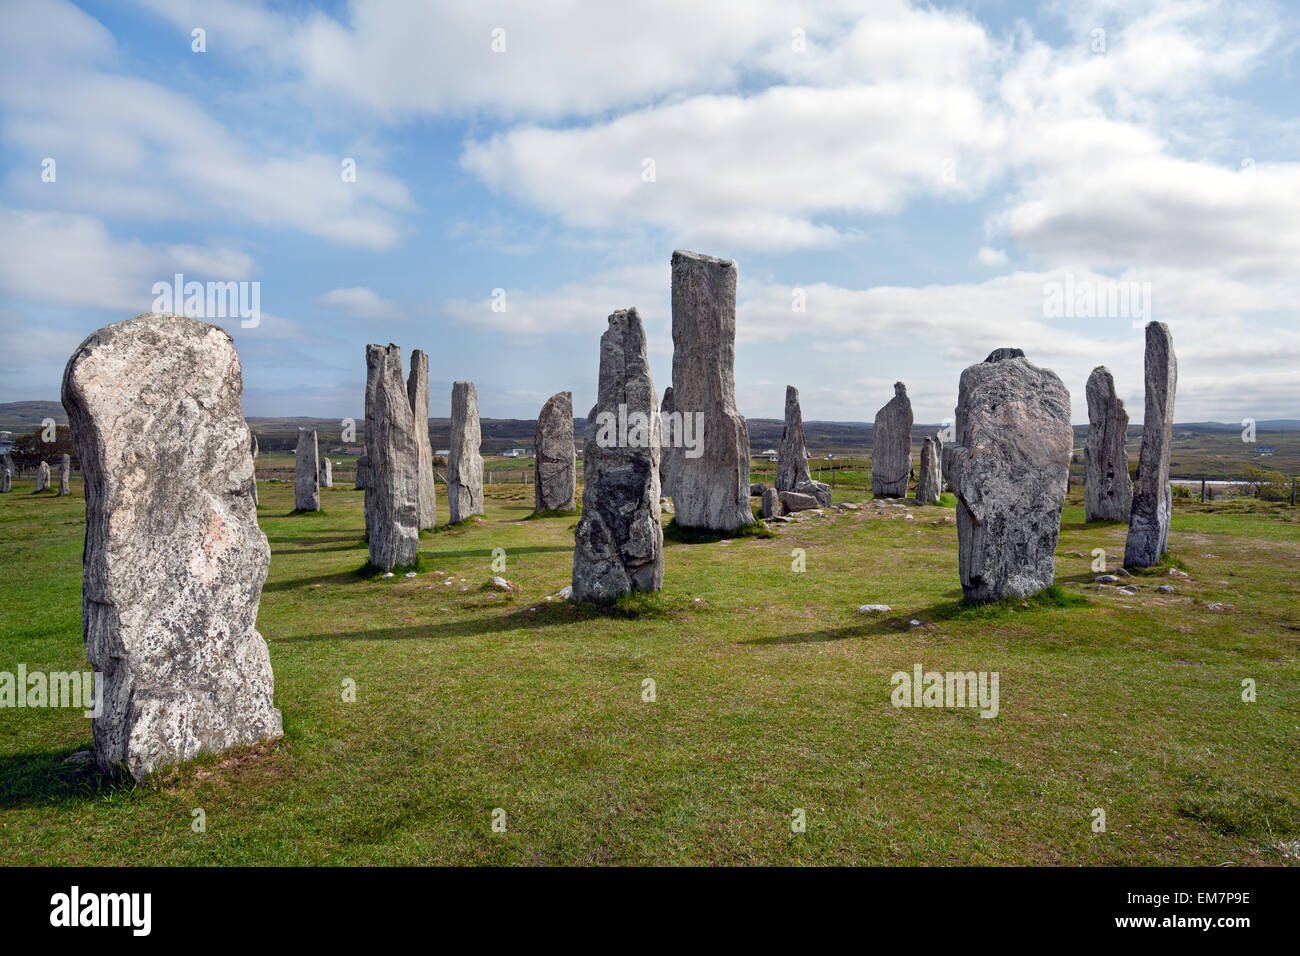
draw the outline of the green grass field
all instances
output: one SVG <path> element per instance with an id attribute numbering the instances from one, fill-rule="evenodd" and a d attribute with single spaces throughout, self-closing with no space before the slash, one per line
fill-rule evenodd
<path id="1" fill-rule="evenodd" d="M 279 742 L 190 762 L 137 789 L 108 783 L 63 759 L 90 744 L 89 724 L 79 710 L 0 710 L 0 863 L 9 864 L 1222 864 L 1293 864 L 1300 830 L 1300 669 L 1297 665 L 1300 527 L 1296 509 L 1247 501 L 1177 505 L 1170 553 L 1191 577 L 1136 576 L 1137 597 L 1092 589 L 1092 548 L 1122 554 L 1123 526 L 1085 526 L 1076 483 L 1062 521 L 1055 600 L 979 608 L 961 606 L 951 507 L 881 507 L 799 519 L 764 536 L 701 544 L 667 543 L 663 595 L 604 613 L 546 599 L 570 580 L 573 516 L 530 520 L 532 487 L 492 484 L 485 518 L 422 536 L 423 573 L 413 579 L 363 577 L 362 494 L 344 486 L 322 491 L 323 514 L 292 516 L 292 485 L 263 483 L 259 516 L 274 553 L 258 619 L 269 646 L 286 733 Z M 0 498 L 0 670 L 80 670 L 83 499 L 32 495 L 30 480 Z M 972 709 L 895 709 L 890 675 L 919 663 L 931 671 L 998 671 L 1001 711 L 991 720 Z M 498 547 L 517 592 L 498 596 L 484 589 Z M 1242 702 L 1242 679 L 1256 681 L 1258 702 Z M 863 603 L 891 604 L 886 615 L 860 615 Z M 791 832 L 795 808 L 806 812 L 806 833 Z M 1093 808 L 1106 811 L 1106 832 L 1093 832 Z M 803 549 L 807 571 L 792 572 L 793 550 Z M 492 831 L 494 809 L 505 810 L 506 831 Z M 837 491 L 837 500 L 867 501 L 862 491 Z M 656 701 L 642 701 L 645 679 L 655 681 Z M 207 831 L 191 828 L 201 808 Z"/>

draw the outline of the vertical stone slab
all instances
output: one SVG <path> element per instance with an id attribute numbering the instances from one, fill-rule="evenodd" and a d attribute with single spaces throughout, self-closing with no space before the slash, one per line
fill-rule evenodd
<path id="1" fill-rule="evenodd" d="M 588 416 L 584 441 L 584 490 L 582 515 L 576 528 L 572 588 L 572 600 L 607 603 L 631 591 L 658 591 L 663 580 L 663 538 L 660 507 L 659 458 L 662 422 L 656 412 L 656 392 L 649 372 L 644 331 L 636 308 L 613 312 L 601 341 L 598 398 Z"/>
<path id="2" fill-rule="evenodd" d="M 365 514 L 370 561 L 374 567 L 387 571 L 396 567 L 414 565 L 418 555 L 418 454 L 413 416 L 403 376 L 403 366 L 400 348 L 393 344 L 386 346 L 367 345 L 367 379 L 365 444 L 368 461 L 365 498 Z"/>
<path id="3" fill-rule="evenodd" d="M 576 509 L 576 454 L 574 440 L 572 394 L 566 391 L 555 394 L 545 404 L 539 413 L 535 433 L 535 512 L 556 511 L 570 511 Z"/>
<path id="4" fill-rule="evenodd" d="M 767 488 L 762 492 L 760 508 L 760 516 L 764 519 L 769 519 L 779 516 L 781 512 L 781 506 L 779 492 L 774 488 Z"/>
<path id="5" fill-rule="evenodd" d="M 433 469 L 433 458 L 429 429 L 428 355 L 417 348 L 412 352 L 410 370 L 407 382 L 408 398 L 412 411 L 417 449 L 418 528 L 422 530 L 433 529 L 436 524 L 436 487 Z"/>
<path id="6" fill-rule="evenodd" d="M 1085 481 L 1085 512 L 1087 521 L 1127 521 L 1131 512 L 1132 482 L 1129 475 L 1125 442 L 1129 418 L 1121 399 L 1117 396 L 1112 375 L 1106 367 L 1100 366 L 1092 371 L 1086 384 L 1086 396 L 1089 419 L 1089 426 L 1084 449 Z"/>
<path id="7" fill-rule="evenodd" d="M 57 496 L 66 496 L 70 494 L 70 456 L 64 453 L 61 457 L 59 476 L 59 484 Z"/>
<path id="8" fill-rule="evenodd" d="M 966 600 L 983 601 L 1030 595 L 1053 584 L 1055 553 L 1073 443 L 1069 394 L 1056 373 L 1033 365 L 1017 350 L 1001 349 L 962 372 L 955 418 L 956 443 L 942 451 L 947 480 L 956 496 L 960 579 Z"/>
<path id="9" fill-rule="evenodd" d="M 364 451 L 359 456 L 356 465 L 356 470 L 354 484 L 354 490 L 363 490 L 366 486 L 366 482 L 369 469 L 369 460 Z"/>
<path id="10" fill-rule="evenodd" d="M 660 409 L 661 430 L 660 481 L 661 495 L 672 498 L 672 470 L 676 455 L 680 455 L 681 437 L 678 433 L 679 420 L 674 415 L 676 409 L 673 398 L 673 389 L 671 385 L 665 388 Z"/>
<path id="11" fill-rule="evenodd" d="M 448 463 L 447 484 L 449 520 L 452 524 L 483 513 L 483 461 L 480 453 L 481 435 L 476 389 L 473 382 L 459 381 L 453 383 L 451 409 L 451 426 Z"/>
<path id="12" fill-rule="evenodd" d="M 798 390 L 793 386 L 786 386 L 785 415 L 783 433 L 778 452 L 778 468 L 774 486 L 778 493 L 793 492 L 799 494 L 811 495 L 821 507 L 829 506 L 831 498 L 830 485 L 812 479 L 808 465 Z"/>
<path id="13" fill-rule="evenodd" d="M 320 457 L 319 468 L 319 486 L 323 488 L 332 488 L 332 461 L 326 456 Z"/>
<path id="14" fill-rule="evenodd" d="M 10 455 L 6 453 L 0 463 L 0 493 L 6 493 L 11 491 L 14 466 Z"/>
<path id="15" fill-rule="evenodd" d="M 1166 551 L 1172 507 L 1172 494 L 1169 482 L 1169 469 L 1177 376 L 1177 363 L 1171 335 L 1165 322 L 1149 322 L 1145 331 L 1145 401 L 1143 435 L 1139 458 L 1138 474 L 1134 487 L 1124 558 L 1125 566 L 1148 567 L 1157 563 Z"/>
<path id="16" fill-rule="evenodd" d="M 103 772 L 123 768 L 138 782 L 155 769 L 199 754 L 281 736 L 281 714 L 273 705 L 274 681 L 266 643 L 254 625 L 271 554 L 249 491 L 253 471 L 249 431 L 241 412 L 242 375 L 232 338 L 220 328 L 175 314 L 146 314 L 93 332 L 72 356 L 63 375 L 62 398 L 86 483 L 83 620 L 87 659 L 102 678 L 97 689 L 103 711 L 93 722 L 95 759 Z"/>
<path id="17" fill-rule="evenodd" d="M 934 436 L 926 436 L 922 444 L 920 468 L 916 489 L 916 501 L 920 504 L 932 504 L 938 502 L 942 491 L 942 453 L 940 440 Z"/>
<path id="18" fill-rule="evenodd" d="M 905 497 L 911 470 L 910 448 L 913 413 L 904 382 L 895 382 L 895 396 L 878 411 L 875 417 L 872 436 L 872 494 L 876 497 Z"/>
<path id="19" fill-rule="evenodd" d="M 307 429 L 299 427 L 296 447 L 294 488 L 295 492 L 295 510 L 309 512 L 320 510 L 319 486 L 320 482 L 320 469 L 317 434 L 314 429 Z"/>
<path id="20" fill-rule="evenodd" d="M 255 509 L 259 504 L 255 465 L 256 460 L 259 454 L 259 446 L 257 438 L 250 430 L 250 451 L 251 457 L 254 463 L 254 472 L 250 480 L 250 492 Z"/>
<path id="21" fill-rule="evenodd" d="M 684 447 L 667 448 L 671 461 L 668 467 L 676 522 L 682 527 L 722 531 L 730 531 L 755 522 L 749 500 L 750 466 L 747 424 L 735 406 L 734 379 L 735 306 L 737 275 L 734 262 L 680 249 L 672 255 L 673 407 L 685 417 L 703 413 L 701 454 L 691 458 Z"/>
<path id="22" fill-rule="evenodd" d="M 50 484 L 50 470 L 47 462 L 43 460 L 38 463 L 35 488 L 36 492 L 47 490 Z"/>

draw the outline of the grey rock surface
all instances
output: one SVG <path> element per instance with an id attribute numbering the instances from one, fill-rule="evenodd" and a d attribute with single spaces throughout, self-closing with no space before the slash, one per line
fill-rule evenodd
<path id="1" fill-rule="evenodd" d="M 765 519 L 770 519 L 779 516 L 781 512 L 781 505 L 779 492 L 774 488 L 767 488 L 762 493 L 760 508 L 760 516 Z"/>
<path id="2" fill-rule="evenodd" d="M 404 380 L 401 349 L 393 344 L 385 346 L 367 345 L 367 376 L 365 450 L 368 460 L 368 474 L 365 493 L 365 517 L 371 565 L 386 571 L 415 564 L 418 554 L 418 455 L 414 421 Z"/>
<path id="3" fill-rule="evenodd" d="M 1149 322 L 1145 331 L 1145 401 L 1143 433 L 1125 548 L 1124 566 L 1147 567 L 1155 565 L 1166 552 L 1172 508 L 1172 493 L 1169 481 L 1169 469 L 1177 376 L 1177 363 L 1171 335 L 1165 322 Z"/>
<path id="4" fill-rule="evenodd" d="M 942 446 L 938 436 L 928 436 L 923 439 L 916 491 L 916 502 L 923 504 L 938 503 L 943 488 L 942 465 Z"/>
<path id="5" fill-rule="evenodd" d="M 679 249 L 672 255 L 673 407 L 685 417 L 703 413 L 702 453 L 692 458 L 682 446 L 665 449 L 671 460 L 667 473 L 679 526 L 728 532 L 755 522 L 748 495 L 750 463 L 747 425 L 735 406 L 734 367 L 736 272 L 734 262 Z"/>
<path id="6" fill-rule="evenodd" d="M 535 473 L 534 478 L 535 500 L 535 512 L 576 509 L 576 451 L 574 441 L 574 421 L 571 391 L 554 394 L 544 405 L 539 414 L 535 431 Z"/>
<path id="7" fill-rule="evenodd" d="M 332 461 L 326 456 L 320 457 L 318 483 L 321 488 L 332 488 Z"/>
<path id="8" fill-rule="evenodd" d="M 661 495 L 671 498 L 672 492 L 673 467 L 675 460 L 674 447 L 680 443 L 680 437 L 676 432 L 676 419 L 672 416 L 675 409 L 673 387 L 670 385 L 665 388 L 660 409 L 661 413 L 661 438 L 660 477 Z"/>
<path id="9" fill-rule="evenodd" d="M 66 496 L 70 494 L 70 456 L 64 453 L 61 457 L 59 472 L 59 484 L 57 494 L 59 496 Z"/>
<path id="10" fill-rule="evenodd" d="M 449 522 L 456 523 L 483 512 L 483 461 L 481 457 L 481 431 L 476 390 L 473 382 L 458 381 L 453 384 L 451 408 L 451 425 L 447 477 Z"/>
<path id="11" fill-rule="evenodd" d="M 587 418 L 584 440 L 584 479 L 583 512 L 576 529 L 571 597 L 576 601 L 607 603 L 630 591 L 659 591 L 663 578 L 663 538 L 660 507 L 659 462 L 662 421 L 656 413 L 656 394 L 648 364 L 644 331 L 638 312 L 633 308 L 612 313 L 601 339 L 598 397 Z M 604 412 L 617 417 L 621 405 L 629 419 L 635 414 L 646 416 L 646 441 L 640 444 L 599 440 L 602 429 L 598 419 Z"/>
<path id="12" fill-rule="evenodd" d="M 365 488 L 369 469 L 369 460 L 364 451 L 359 456 L 357 461 L 354 485 L 354 490 L 361 490 Z"/>
<path id="13" fill-rule="evenodd" d="M 1125 442 L 1129 418 L 1122 401 L 1116 393 L 1112 375 L 1106 367 L 1098 366 L 1091 373 L 1085 386 L 1089 420 L 1089 426 L 1084 449 L 1085 481 L 1085 513 L 1087 521 L 1129 521 L 1132 501 L 1132 482 L 1129 475 Z"/>
<path id="14" fill-rule="evenodd" d="M 751 482 L 750 487 L 750 497 L 762 496 L 767 489 L 766 484 L 761 482 Z"/>
<path id="15" fill-rule="evenodd" d="M 798 390 L 793 385 L 786 388 L 783 434 L 778 451 L 778 465 L 774 488 L 779 492 L 793 492 L 813 497 L 822 506 L 829 506 L 831 497 L 830 485 L 812 479 L 808 465 L 807 455 Z"/>
<path id="16" fill-rule="evenodd" d="M 254 464 L 254 472 L 250 484 L 250 493 L 255 509 L 259 504 L 255 462 L 259 454 L 259 445 L 255 434 L 250 431 L 250 454 Z"/>
<path id="17" fill-rule="evenodd" d="M 872 492 L 875 497 L 905 497 L 912 466 L 910 456 L 913 413 L 904 382 L 895 382 L 895 396 L 876 413 L 872 435 Z"/>
<path id="18" fill-rule="evenodd" d="M 418 528 L 422 530 L 433 529 L 436 524 L 436 485 L 433 469 L 433 452 L 429 430 L 428 355 L 422 351 L 417 349 L 412 351 L 410 371 L 407 383 L 408 398 L 412 411 L 417 449 Z"/>
<path id="19" fill-rule="evenodd" d="M 983 362 L 966 368 L 961 376 L 955 426 L 956 444 L 943 450 L 947 482 L 956 495 L 960 579 L 966 600 L 983 601 L 1030 595 L 1053 584 L 1055 552 L 1073 442 L 1069 394 L 1054 371 L 1038 368 L 1012 350 L 998 350 Z"/>
<path id="20" fill-rule="evenodd" d="M 271 552 L 258 524 L 250 489 L 253 475 L 250 433 L 241 411 L 242 373 L 231 336 L 220 328 L 175 314 L 146 314 L 90 334 L 70 359 L 64 374 L 62 397 L 86 483 L 83 613 L 86 656 L 98 673 L 102 714 L 93 720 L 94 752 L 99 769 L 109 773 L 122 766 L 138 782 L 155 769 L 199 754 L 281 736 L 281 714 L 273 705 L 274 681 L 266 644 L 254 626 Z"/>
<path id="21" fill-rule="evenodd" d="M 50 485 L 50 469 L 48 463 L 43 460 L 38 463 L 36 478 L 35 491 L 43 491 L 48 489 Z"/>
<path id="22" fill-rule="evenodd" d="M 319 462 L 317 432 L 313 429 L 307 429 L 299 427 L 295 457 L 295 476 L 294 480 L 295 502 L 295 510 L 308 512 L 320 510 L 320 500 L 319 491 L 321 466 Z"/>
<path id="23" fill-rule="evenodd" d="M 784 513 L 790 513 L 815 509 L 823 506 L 812 494 L 788 491 L 779 493 L 781 506 Z"/>

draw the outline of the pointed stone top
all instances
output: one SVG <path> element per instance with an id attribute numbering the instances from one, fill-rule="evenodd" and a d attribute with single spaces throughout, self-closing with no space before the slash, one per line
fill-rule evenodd
<path id="1" fill-rule="evenodd" d="M 708 263 L 713 263 L 725 268 L 734 267 L 734 261 L 687 250 L 674 250 L 672 257 L 672 261 L 675 266 L 679 261 L 688 259 Z"/>
<path id="2" fill-rule="evenodd" d="M 906 388 L 905 383 L 899 381 L 894 384 L 895 396 L 898 397 L 906 397 Z"/>
<path id="3" fill-rule="evenodd" d="M 787 385 L 786 391 L 787 401 L 793 397 L 796 401 L 798 398 L 798 388 L 792 385 Z"/>
<path id="4" fill-rule="evenodd" d="M 1007 347 L 1004 347 L 993 350 L 985 360 L 985 362 L 992 363 L 1014 358 L 1021 358 L 1025 357 L 1024 351 L 1018 348 Z"/>

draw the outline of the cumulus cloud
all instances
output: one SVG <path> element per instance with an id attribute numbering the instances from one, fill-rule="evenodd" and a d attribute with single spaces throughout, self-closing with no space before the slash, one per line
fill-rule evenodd
<path id="1" fill-rule="evenodd" d="M 370 319 L 399 319 L 407 317 L 398 304 L 381 296 L 369 287 L 337 287 L 313 300 L 318 304 L 340 309 L 356 317 Z"/>

